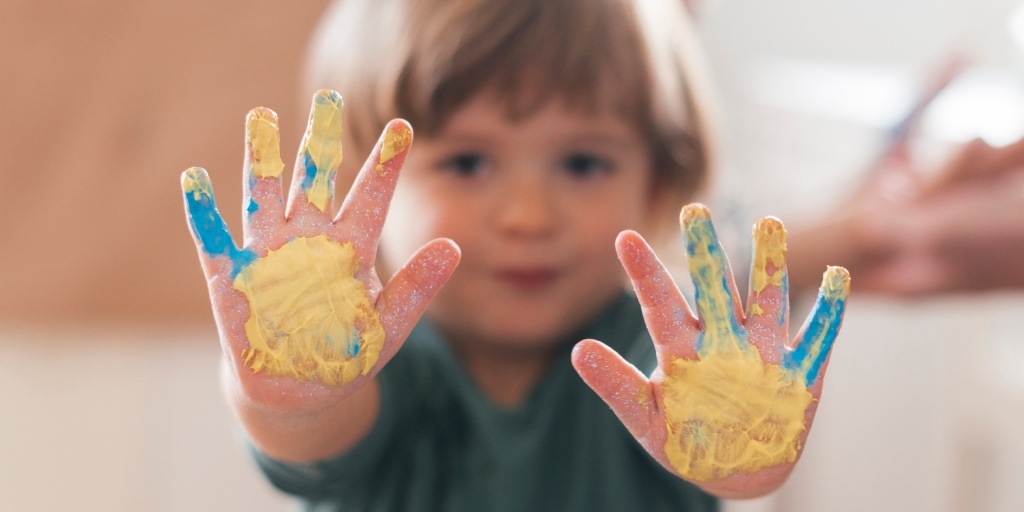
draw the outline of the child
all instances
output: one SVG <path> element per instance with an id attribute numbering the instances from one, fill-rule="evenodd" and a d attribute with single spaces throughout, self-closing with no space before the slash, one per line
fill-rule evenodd
<path id="1" fill-rule="evenodd" d="M 208 282 L 225 358 L 224 382 L 229 401 L 252 443 L 258 463 L 277 487 L 303 498 L 311 510 L 715 510 L 718 497 L 755 497 L 781 485 L 798 459 L 820 396 L 822 378 L 850 286 L 845 270 L 829 269 L 815 310 L 795 344 L 789 345 L 784 229 L 774 218 L 756 224 L 751 289 L 746 314 L 705 207 L 686 206 L 680 219 L 697 296 L 695 316 L 637 229 L 655 233 L 674 208 L 706 182 L 710 157 L 705 105 L 685 14 L 679 0 L 343 0 L 332 9 L 315 43 L 313 81 L 345 92 L 352 104 L 343 136 L 341 97 L 328 89 L 317 92 L 286 205 L 282 198 L 277 118 L 261 107 L 247 117 L 244 248 L 237 248 L 215 208 L 210 181 L 202 169 L 189 169 L 183 177 L 187 214 Z M 340 211 L 333 217 L 334 177 L 338 166 L 344 184 L 356 177 Z M 358 173 L 341 156 L 341 139 L 370 158 Z M 622 291 L 623 266 L 637 296 Z M 376 270 L 397 271 L 383 287 Z M 419 132 L 413 152 L 411 127 L 395 115 L 406 117 Z M 370 135 L 384 129 L 373 148 Z"/>

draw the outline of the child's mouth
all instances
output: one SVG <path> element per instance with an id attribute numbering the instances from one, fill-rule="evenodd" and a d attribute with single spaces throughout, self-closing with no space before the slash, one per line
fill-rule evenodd
<path id="1" fill-rule="evenodd" d="M 524 291 L 538 291 L 547 287 L 553 283 L 559 277 L 559 271 L 553 268 L 518 268 L 516 269 L 508 269 L 498 270 L 495 274 L 499 281 L 519 290 Z"/>

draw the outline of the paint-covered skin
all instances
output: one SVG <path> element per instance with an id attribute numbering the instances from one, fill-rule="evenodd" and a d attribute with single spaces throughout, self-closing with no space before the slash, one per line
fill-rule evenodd
<path id="1" fill-rule="evenodd" d="M 771 491 L 783 482 L 798 459 L 813 419 L 830 351 L 838 333 L 850 288 L 849 274 L 840 267 L 827 268 L 815 307 L 794 342 L 789 341 L 788 280 L 785 259 L 785 231 L 780 221 L 769 216 L 755 223 L 750 289 L 745 312 L 725 254 L 718 241 L 707 208 L 696 203 L 683 208 L 680 218 L 689 269 L 695 288 L 696 317 L 649 245 L 635 232 L 622 232 L 615 246 L 636 291 L 658 355 L 659 365 L 649 379 L 609 348 L 596 340 L 583 340 L 573 352 L 573 363 L 585 381 L 607 402 L 642 445 L 669 470 L 722 497 L 754 497 Z"/>
<path id="2" fill-rule="evenodd" d="M 316 409 L 326 401 L 344 396 L 375 375 L 397 350 L 429 302 L 456 266 L 460 252 L 450 240 L 436 240 L 426 245 L 383 287 L 374 269 L 377 242 L 400 169 L 412 142 L 412 130 L 403 120 L 389 122 L 337 215 L 332 217 L 334 176 L 341 161 L 342 99 L 335 91 L 316 92 L 309 124 L 300 148 L 287 204 L 282 197 L 280 143 L 277 115 L 262 106 L 250 112 L 246 120 L 246 153 L 244 165 L 243 246 L 237 247 L 215 205 L 212 184 L 205 170 L 191 167 L 182 177 L 186 216 L 209 286 L 210 295 L 222 345 L 244 393 L 253 401 L 281 410 Z M 397 150 L 393 143 L 387 158 L 380 157 L 386 141 L 398 138 L 405 141 Z"/>

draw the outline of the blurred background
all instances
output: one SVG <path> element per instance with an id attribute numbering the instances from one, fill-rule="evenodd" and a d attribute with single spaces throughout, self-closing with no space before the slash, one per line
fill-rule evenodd
<path id="1" fill-rule="evenodd" d="M 43 1 L 9 0 L 0 4 L 0 206 L 0 398 L 0 510 L 216 510 L 283 511 L 294 507 L 265 483 L 249 461 L 220 393 L 217 372 L 220 350 L 202 276 L 181 212 L 179 173 L 199 164 L 210 172 L 228 224 L 239 233 L 244 115 L 260 104 L 280 113 L 283 155 L 296 153 L 309 99 L 301 83 L 307 41 L 328 2 L 213 2 Z M 724 159 L 714 207 L 741 226 L 766 213 L 797 223 L 828 217 L 864 180 L 900 121 L 951 55 L 967 55 L 972 62 L 925 111 L 911 146 L 921 168 L 938 168 L 960 145 L 978 136 L 998 147 L 1024 136 L 1024 8 L 1019 0 L 707 0 L 693 3 L 720 104 Z M 1024 295 L 1014 290 L 904 295 L 880 293 L 856 295 L 832 359 L 823 401 L 802 462 L 782 490 L 761 500 L 726 505 L 732 511 L 1024 511 L 1024 372 Z M 1024 220 L 1017 201 L 996 213 Z M 738 234 L 729 253 L 747 250 Z"/>

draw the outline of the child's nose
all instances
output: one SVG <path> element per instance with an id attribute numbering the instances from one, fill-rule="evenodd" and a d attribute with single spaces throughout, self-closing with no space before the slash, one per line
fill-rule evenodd
<path id="1" fill-rule="evenodd" d="M 497 220 L 498 226 L 502 233 L 510 236 L 525 237 L 544 237 L 552 235 L 556 231 L 558 217 L 554 194 L 550 183 L 546 183 L 542 180 L 520 180 L 516 183 L 512 183 L 497 197 L 499 202 Z"/>

